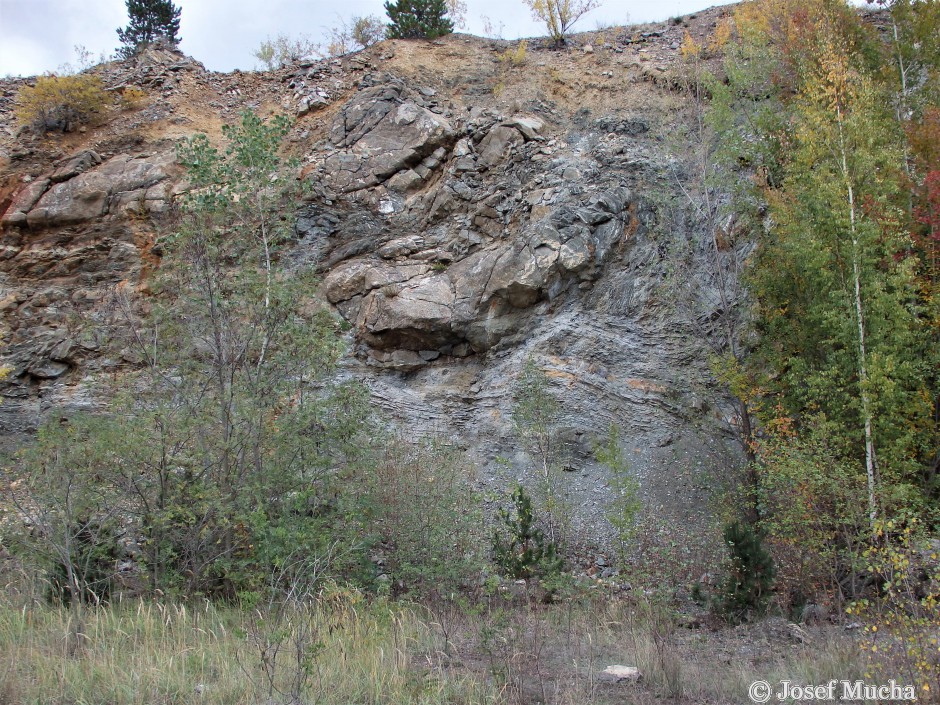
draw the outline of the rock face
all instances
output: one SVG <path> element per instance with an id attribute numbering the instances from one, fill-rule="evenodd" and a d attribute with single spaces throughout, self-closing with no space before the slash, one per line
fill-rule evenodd
<path id="1" fill-rule="evenodd" d="M 556 208 L 512 238 L 489 238 L 484 231 L 467 235 L 467 247 L 458 240 L 440 243 L 445 247 L 429 248 L 427 240 L 417 235 L 394 239 L 369 256 L 346 260 L 331 271 L 325 279 L 326 296 L 355 327 L 361 338 L 375 349 L 400 348 L 418 350 L 432 347 L 448 354 L 461 345 L 466 354 L 485 352 L 524 322 L 531 307 L 539 301 L 551 301 L 594 279 L 611 251 L 629 233 L 631 196 L 627 188 L 616 187 L 589 197 L 583 205 Z M 442 188 L 453 190 L 460 180 L 448 185 L 446 176 Z M 500 212 L 490 209 L 498 219 Z"/>
<path id="2" fill-rule="evenodd" d="M 565 492 L 583 541 L 602 543 L 610 536 L 602 513 L 609 497 L 608 470 L 595 461 L 594 445 L 616 423 L 625 455 L 662 515 L 693 521 L 704 504 L 709 473 L 741 462 L 731 405 L 710 375 L 705 352 L 718 307 L 712 253 L 676 182 L 683 177 L 682 150 L 667 145 L 682 99 L 646 79 L 642 65 L 625 61 L 633 38 L 571 57 L 547 50 L 517 75 L 491 61 L 484 41 L 454 36 L 436 43 L 384 43 L 359 56 L 286 68 L 276 75 L 210 75 L 189 59 L 163 51 L 154 64 L 108 69 L 113 86 L 142 85 L 162 92 L 149 106 L 122 119 L 138 128 L 147 115 L 156 138 L 124 144 L 93 136 L 50 158 L 38 147 L 6 145 L 8 188 L 0 249 L 0 313 L 11 334 L 4 355 L 14 369 L 0 411 L 0 424 L 8 434 L 30 430 L 51 408 L 96 406 L 95 379 L 135 364 L 133 357 L 107 352 L 93 323 L 109 301 L 146 293 L 149 271 L 159 266 L 158 223 L 184 185 L 169 141 L 212 121 L 238 103 L 286 105 L 299 118 L 289 138 L 291 151 L 302 158 L 308 195 L 300 211 L 289 265 L 321 272 L 323 298 L 350 324 L 349 347 L 340 375 L 362 380 L 389 418 L 413 434 L 440 433 L 471 453 L 480 469 L 480 489 L 499 494 L 517 482 L 538 482 L 536 469 L 512 429 L 513 386 L 527 358 L 546 372 L 561 409 L 555 431 L 566 452 Z M 600 81 L 563 100 L 551 92 L 560 80 Z M 514 80 L 518 99 L 498 99 L 486 84 Z M 717 256 L 731 262 L 747 253 L 729 250 Z"/>
<path id="3" fill-rule="evenodd" d="M 341 193 L 356 191 L 394 180 L 390 185 L 393 189 L 407 191 L 417 186 L 446 152 L 443 148 L 454 138 L 454 129 L 449 121 L 416 104 L 402 82 L 392 79 L 363 90 L 341 110 L 330 131 L 330 141 L 339 151 L 325 157 L 319 173 L 324 182 Z"/>
<path id="4" fill-rule="evenodd" d="M 107 215 L 134 213 L 141 215 L 161 212 L 166 209 L 171 193 L 172 182 L 167 179 L 172 174 L 178 176 L 180 171 L 175 165 L 175 155 L 172 151 L 152 156 L 142 155 L 137 156 L 119 155 L 102 164 L 102 158 L 93 150 L 84 150 L 58 164 L 56 170 L 47 176 L 26 184 L 14 197 L 13 203 L 0 220 L 3 226 L 27 226 L 32 230 L 88 222 Z"/>

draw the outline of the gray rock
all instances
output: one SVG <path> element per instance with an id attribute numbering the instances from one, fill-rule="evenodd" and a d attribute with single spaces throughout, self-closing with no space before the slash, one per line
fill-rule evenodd
<path id="1" fill-rule="evenodd" d="M 330 136 L 331 143 L 345 151 L 329 157 L 324 161 L 323 170 L 334 189 L 346 193 L 372 187 L 391 179 L 396 173 L 409 169 L 431 155 L 443 145 L 449 145 L 455 136 L 455 130 L 447 119 L 419 106 L 411 100 L 400 81 L 363 90 L 339 114 L 331 127 Z"/>
<path id="2" fill-rule="evenodd" d="M 505 123 L 508 126 L 516 128 L 528 140 L 532 140 L 541 139 L 540 133 L 544 130 L 545 125 L 544 121 L 537 117 L 526 115 L 518 115 L 513 117 Z"/>
<path id="3" fill-rule="evenodd" d="M 7 226 L 26 226 L 28 213 L 47 190 L 51 183 L 50 178 L 43 178 L 28 183 L 17 192 L 10 206 L 4 214 L 0 224 Z"/>
<path id="4" fill-rule="evenodd" d="M 123 155 L 115 157 L 97 168 L 82 172 L 66 181 L 53 184 L 29 210 L 26 217 L 30 229 L 78 223 L 91 220 L 108 213 L 112 206 L 117 210 L 127 202 L 127 193 L 140 192 L 143 196 L 141 200 L 146 201 L 147 189 L 166 179 L 175 171 L 175 154 L 170 151 L 151 157 L 134 157 Z"/>
<path id="5" fill-rule="evenodd" d="M 58 169 L 53 172 L 49 178 L 53 183 L 57 183 L 68 180 L 81 173 L 102 163 L 102 158 L 98 153 L 92 150 L 85 150 L 59 163 Z"/>
<path id="6" fill-rule="evenodd" d="M 497 126 L 490 130 L 478 145 L 479 162 L 485 166 L 491 168 L 504 161 L 513 148 L 523 143 L 523 138 L 519 130 L 508 126 Z"/>

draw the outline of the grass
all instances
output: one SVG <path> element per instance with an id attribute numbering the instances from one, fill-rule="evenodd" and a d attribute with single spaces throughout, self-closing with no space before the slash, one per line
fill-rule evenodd
<path id="1" fill-rule="evenodd" d="M 838 627 L 825 628 L 805 645 L 766 637 L 773 623 L 744 628 L 680 629 L 673 608 L 638 595 L 591 595 L 548 606 L 531 600 L 536 593 L 500 592 L 460 606 L 451 603 L 419 605 L 366 598 L 355 590 L 331 588 L 309 603 L 248 610 L 206 602 L 187 604 L 139 599 L 75 611 L 12 593 L 0 596 L 0 705 L 161 705 L 198 703 L 208 705 L 336 704 L 575 705 L 694 703 L 699 705 L 746 702 L 747 685 L 756 680 L 816 683 L 863 677 L 863 660 L 855 643 L 840 637 Z M 635 665 L 644 674 L 641 684 L 613 684 L 599 675 L 610 664 Z M 738 658 L 738 651 L 750 649 L 758 659 Z"/>
<path id="2" fill-rule="evenodd" d="M 356 593 L 339 591 L 309 605 L 264 613 L 217 607 L 207 602 L 197 606 L 139 601 L 77 611 L 4 599 L 0 605 L 0 704 L 9 705 L 104 703 L 111 705 L 163 705 L 199 702 L 208 705 L 263 703 L 421 703 L 487 703 L 495 701 L 498 691 L 468 676 L 448 673 L 432 648 L 435 642 L 430 625 L 419 617 L 416 608 L 379 601 L 364 603 Z"/>

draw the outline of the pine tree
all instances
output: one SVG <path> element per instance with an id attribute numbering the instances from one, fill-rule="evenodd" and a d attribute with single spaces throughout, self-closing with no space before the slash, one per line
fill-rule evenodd
<path id="1" fill-rule="evenodd" d="M 119 56 L 126 59 L 138 54 L 143 48 L 158 38 L 163 38 L 175 45 L 179 43 L 178 30 L 179 32 L 181 9 L 173 4 L 171 0 L 125 0 L 130 23 L 125 28 L 116 30 L 120 41 L 125 45 L 118 49 Z"/>
<path id="2" fill-rule="evenodd" d="M 731 560 L 724 590 L 724 608 L 731 618 L 742 619 L 752 613 L 760 614 L 763 610 L 772 589 L 775 571 L 772 557 L 762 544 L 761 536 L 750 526 L 736 521 L 724 528 L 724 539 L 729 551 Z"/>
<path id="3" fill-rule="evenodd" d="M 394 39 L 418 39 L 422 38 L 433 39 L 451 33 L 454 28 L 453 22 L 445 16 L 448 10 L 444 0 L 386 0 L 385 5 L 386 12 L 391 22 L 387 31 L 387 37 Z"/>

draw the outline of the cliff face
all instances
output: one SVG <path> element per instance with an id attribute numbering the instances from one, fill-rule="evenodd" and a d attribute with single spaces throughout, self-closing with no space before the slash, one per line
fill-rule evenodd
<path id="1" fill-rule="evenodd" d="M 582 34 L 570 51 L 556 52 L 532 42 L 522 60 L 509 57 L 509 44 L 455 35 L 431 42 L 385 42 L 359 54 L 260 74 L 213 74 L 177 52 L 156 49 L 130 63 L 97 67 L 106 86 L 118 92 L 137 85 L 149 93 L 143 105 L 114 114 L 83 132 L 38 138 L 17 130 L 11 113 L 19 80 L 4 83 L 0 100 L 0 315 L 8 332 L 3 356 L 13 368 L 0 409 L 1 431 L 13 440 L 32 430 L 51 409 L 93 408 L 102 403 L 99 381 L 136 363 L 104 347 L 96 325 L 118 289 L 146 300 L 150 274 L 160 263 L 159 233 L 185 181 L 174 159 L 175 140 L 201 130 L 218 140 L 221 126 L 245 108 L 296 115 L 288 149 L 302 159 L 310 194 L 300 208 L 290 266 L 320 271 L 323 296 L 352 327 L 341 375 L 363 379 L 377 404 L 409 434 L 442 433 L 469 451 L 479 463 L 481 485 L 489 491 L 505 487 L 534 470 L 512 433 L 512 382 L 530 356 L 547 373 L 563 410 L 557 434 L 571 452 L 566 480 L 583 534 L 597 538 L 609 478 L 593 458 L 593 444 L 616 422 L 627 457 L 662 512 L 689 520 L 703 507 L 710 478 L 741 461 L 732 408 L 708 372 L 708 324 L 720 315 L 714 257 L 734 263 L 746 253 L 713 250 L 684 193 L 692 146 L 682 140 L 688 105 L 673 88 L 684 27 L 667 25 Z M 689 25 L 694 36 L 710 33 L 719 11 L 708 11 Z"/>

